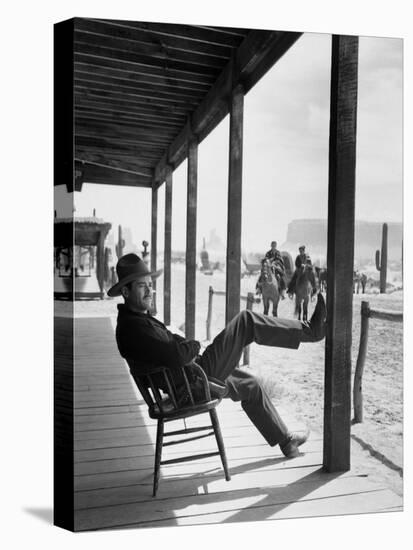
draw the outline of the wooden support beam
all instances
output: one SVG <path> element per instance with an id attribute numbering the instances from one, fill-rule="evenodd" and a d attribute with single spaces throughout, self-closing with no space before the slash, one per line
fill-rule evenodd
<path id="1" fill-rule="evenodd" d="M 70 191 L 68 187 L 67 188 L 68 192 L 76 191 L 81 192 L 84 181 L 85 171 L 85 167 L 84 163 L 80 160 L 76 158 L 75 157 L 74 181 L 74 185 Z"/>
<path id="2" fill-rule="evenodd" d="M 170 325 L 171 321 L 171 247 L 172 225 L 172 170 L 170 166 L 167 171 L 165 183 L 165 222 L 164 245 L 164 308 L 163 306 L 164 314 L 164 321 L 165 325 Z"/>
<path id="3" fill-rule="evenodd" d="M 186 232 L 187 236 L 186 247 L 186 287 L 185 310 L 185 334 L 188 339 L 195 339 L 195 317 L 196 283 L 196 239 L 197 217 L 197 190 L 198 168 L 198 143 L 194 136 L 189 140 L 188 151 L 187 182 L 187 225 Z"/>
<path id="4" fill-rule="evenodd" d="M 157 239 L 158 217 L 158 192 L 156 188 L 152 187 L 151 208 L 151 262 L 150 266 L 152 271 L 156 271 L 157 267 Z M 156 314 L 157 310 L 156 305 L 156 292 L 153 297 L 153 314 Z M 153 290 L 156 291 L 156 279 L 153 279 Z"/>
<path id="5" fill-rule="evenodd" d="M 99 167 L 110 171 L 128 173 L 134 175 L 142 176 L 152 178 L 154 172 L 150 169 L 137 167 L 136 169 L 126 169 L 121 166 L 119 162 L 114 161 L 113 165 L 106 163 L 98 162 L 93 160 L 89 160 L 85 154 L 79 154 L 75 159 L 76 163 L 78 161 L 83 164 L 88 165 Z"/>
<path id="6" fill-rule="evenodd" d="M 324 449 L 323 466 L 329 472 L 350 470 L 351 388 L 351 365 L 353 278 L 355 211 L 355 177 L 358 67 L 358 38 L 349 36 L 332 36 L 332 49 L 329 161 L 328 236 L 327 263 L 327 327 L 325 357 Z"/>
<path id="7" fill-rule="evenodd" d="M 240 311 L 241 252 L 242 194 L 242 166 L 243 144 L 243 117 L 244 93 L 241 85 L 238 85 L 233 91 L 231 96 L 230 115 L 229 173 L 228 200 L 227 245 L 226 288 L 226 324 Z"/>
<path id="8" fill-rule="evenodd" d="M 151 177 L 129 172 L 124 170 L 118 170 L 114 168 L 99 166 L 95 163 L 78 162 L 76 166 L 81 165 L 83 170 L 82 174 L 83 182 L 88 183 L 117 185 L 137 187 L 151 187 Z M 79 158 L 83 157 L 79 152 Z"/>
<path id="9" fill-rule="evenodd" d="M 255 30 L 250 32 L 238 49 L 235 58 L 230 61 L 223 70 L 201 104 L 196 109 L 191 118 L 191 129 L 197 136 L 199 143 L 218 125 L 229 112 L 229 99 L 232 89 L 239 84 L 243 84 L 244 94 L 251 89 L 270 68 L 282 57 L 301 35 L 301 33 L 268 31 L 261 31 Z M 172 143 L 168 150 L 168 154 L 160 160 L 155 172 L 155 180 L 159 183 L 165 179 L 165 168 L 167 163 L 173 164 L 175 170 L 186 157 L 186 148 L 182 148 L 182 144 L 187 138 L 186 133 L 187 129 L 183 127 L 182 131 Z"/>

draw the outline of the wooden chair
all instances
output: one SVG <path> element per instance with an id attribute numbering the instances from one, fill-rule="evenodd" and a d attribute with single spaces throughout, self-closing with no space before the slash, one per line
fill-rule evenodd
<path id="1" fill-rule="evenodd" d="M 150 368 L 143 370 L 131 369 L 131 374 L 148 406 L 148 412 L 150 417 L 157 420 L 157 428 L 154 471 L 153 488 L 153 498 L 157 492 L 161 465 L 171 464 L 219 455 L 221 458 L 226 480 L 230 479 L 224 445 L 217 414 L 216 409 L 223 396 L 211 396 L 210 384 L 204 370 L 197 364 L 193 362 L 173 370 L 162 367 Z M 173 445 L 206 437 L 215 435 L 218 451 L 193 455 L 161 461 L 163 446 Z M 187 428 L 164 433 L 165 422 L 182 419 L 201 414 L 208 412 L 211 420 L 211 425 Z M 164 437 L 175 436 L 213 429 L 209 433 L 163 443 Z M 177 389 L 176 380 L 180 380 L 180 385 Z"/>

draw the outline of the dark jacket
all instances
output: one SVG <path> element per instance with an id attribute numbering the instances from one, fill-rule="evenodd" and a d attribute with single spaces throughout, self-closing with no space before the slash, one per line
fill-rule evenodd
<path id="1" fill-rule="evenodd" d="M 280 252 L 276 249 L 275 250 L 271 249 L 265 254 L 265 258 L 268 259 L 276 264 L 279 271 L 283 276 L 285 273 L 285 268 L 284 261 Z"/>
<path id="2" fill-rule="evenodd" d="M 120 354 L 135 368 L 152 366 L 162 366 L 173 368 L 187 364 L 197 356 L 200 349 L 200 342 L 193 340 L 187 340 L 179 335 L 174 334 L 167 329 L 164 324 L 149 314 L 132 312 L 123 304 L 119 304 L 116 332 L 116 340 Z"/>
<path id="3" fill-rule="evenodd" d="M 307 264 L 312 265 L 311 259 L 309 255 L 306 253 L 297 255 L 295 261 L 295 265 L 297 269 L 303 265 Z"/>

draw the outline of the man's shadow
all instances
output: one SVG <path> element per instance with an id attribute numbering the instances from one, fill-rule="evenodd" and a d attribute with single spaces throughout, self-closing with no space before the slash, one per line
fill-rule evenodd
<path id="1" fill-rule="evenodd" d="M 54 518 L 53 513 L 53 509 L 51 508 L 42 508 L 30 507 L 28 508 L 24 508 L 23 511 L 51 525 L 53 525 L 53 520 Z"/>

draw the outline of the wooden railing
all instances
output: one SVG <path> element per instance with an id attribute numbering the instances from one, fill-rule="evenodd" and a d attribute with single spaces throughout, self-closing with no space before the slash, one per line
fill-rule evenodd
<path id="1" fill-rule="evenodd" d="M 220 291 L 214 290 L 212 286 L 209 287 L 208 307 L 206 325 L 206 338 L 209 342 L 211 339 L 211 321 L 212 317 L 213 297 L 214 295 L 223 296 L 227 295 L 225 291 Z M 260 298 L 256 298 L 252 292 L 248 292 L 247 296 L 240 295 L 240 299 L 246 302 L 246 310 L 253 310 L 253 303 L 260 303 Z M 244 347 L 243 360 L 243 365 L 248 365 L 249 363 L 250 353 L 249 346 Z"/>
<path id="2" fill-rule="evenodd" d="M 369 327 L 369 319 L 372 318 L 387 320 L 393 322 L 403 322 L 403 313 L 390 311 L 370 309 L 368 301 L 361 301 L 361 319 L 360 340 L 359 349 L 354 377 L 353 392 L 354 418 L 352 423 L 359 423 L 363 422 L 363 406 L 362 379 L 367 350 Z"/>

